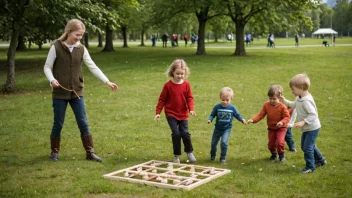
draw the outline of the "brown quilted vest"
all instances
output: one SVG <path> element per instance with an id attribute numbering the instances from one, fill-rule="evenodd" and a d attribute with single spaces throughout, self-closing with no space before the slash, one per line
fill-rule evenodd
<path id="1" fill-rule="evenodd" d="M 74 48 L 71 53 L 67 47 L 62 41 L 57 40 L 52 44 L 55 46 L 56 54 L 56 59 L 53 66 L 53 74 L 55 78 L 60 84 L 62 86 L 70 90 L 75 90 L 79 96 L 83 96 L 84 92 L 84 80 L 82 72 L 82 66 L 84 50 L 84 46 L 81 44 Z M 62 88 L 54 88 L 51 96 L 55 99 L 71 99 L 77 97 L 75 93 L 66 90 Z"/>

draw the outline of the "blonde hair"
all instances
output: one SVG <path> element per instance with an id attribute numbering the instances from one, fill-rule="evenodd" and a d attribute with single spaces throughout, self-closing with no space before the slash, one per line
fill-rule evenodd
<path id="1" fill-rule="evenodd" d="M 276 97 L 274 96 L 279 97 L 281 94 L 282 96 L 283 90 L 283 88 L 279 85 L 273 85 L 269 88 L 268 92 L 268 96 L 271 97 Z"/>
<path id="2" fill-rule="evenodd" d="M 183 59 L 177 59 L 175 60 L 174 60 L 172 64 L 169 67 L 166 72 L 166 75 L 171 78 L 175 77 L 174 76 L 174 74 L 173 74 L 176 69 L 184 69 L 185 71 L 185 78 L 187 78 L 190 73 L 190 69 L 188 67 L 186 63 Z"/>
<path id="3" fill-rule="evenodd" d="M 289 83 L 290 88 L 295 87 L 303 90 L 306 91 L 309 89 L 310 85 L 310 81 L 309 77 L 305 74 L 298 74 L 292 78 Z"/>
<path id="4" fill-rule="evenodd" d="M 223 87 L 220 91 L 220 97 L 224 95 L 230 95 L 232 98 L 234 94 L 233 90 L 229 87 Z"/>
<path id="5" fill-rule="evenodd" d="M 82 23 L 83 22 L 77 19 L 72 19 L 68 21 L 65 27 L 65 31 L 64 32 L 58 39 L 58 40 L 63 41 L 67 40 L 69 32 L 70 33 L 76 31 L 80 29 L 86 30 L 85 25 Z"/>

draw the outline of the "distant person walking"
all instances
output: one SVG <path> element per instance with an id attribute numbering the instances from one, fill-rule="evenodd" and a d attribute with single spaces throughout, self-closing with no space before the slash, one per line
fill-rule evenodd
<path id="1" fill-rule="evenodd" d="M 335 44 L 336 36 L 334 33 L 333 38 L 333 43 L 332 43 L 335 48 Z"/>
<path id="2" fill-rule="evenodd" d="M 184 35 L 185 47 L 187 47 L 189 38 L 187 34 Z"/>
<path id="3" fill-rule="evenodd" d="M 164 34 L 163 34 L 161 38 L 162 38 L 163 46 L 163 48 L 167 48 L 168 34 L 166 33 Z"/>
<path id="4" fill-rule="evenodd" d="M 298 47 L 299 45 L 299 35 L 297 34 L 295 34 L 295 46 Z"/>
<path id="5" fill-rule="evenodd" d="M 151 39 L 152 41 L 152 47 L 155 47 L 156 45 L 156 35 L 153 34 Z"/>

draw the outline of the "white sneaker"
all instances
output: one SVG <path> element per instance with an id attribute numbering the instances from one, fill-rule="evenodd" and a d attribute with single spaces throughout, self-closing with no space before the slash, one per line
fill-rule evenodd
<path id="1" fill-rule="evenodd" d="M 180 159 L 178 155 L 175 155 L 174 158 L 173 162 L 176 163 L 180 163 Z"/>
<path id="2" fill-rule="evenodd" d="M 192 152 L 191 153 L 187 153 L 188 158 L 190 163 L 192 163 L 196 162 L 196 159 Z"/>

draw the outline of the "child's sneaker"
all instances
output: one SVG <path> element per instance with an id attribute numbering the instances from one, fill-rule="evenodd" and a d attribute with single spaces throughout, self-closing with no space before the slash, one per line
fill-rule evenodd
<path id="1" fill-rule="evenodd" d="M 313 170 L 305 168 L 299 173 L 304 174 L 313 173 Z"/>
<path id="2" fill-rule="evenodd" d="M 284 156 L 284 153 L 279 153 L 279 158 L 280 162 L 285 162 L 286 160 Z"/>
<path id="3" fill-rule="evenodd" d="M 52 152 L 50 156 L 50 160 L 53 161 L 57 161 L 58 159 L 58 153 Z"/>
<path id="4" fill-rule="evenodd" d="M 318 167 L 323 166 L 327 164 L 327 162 L 328 161 L 325 160 L 321 161 L 317 163 L 315 163 L 315 167 Z"/>
<path id="5" fill-rule="evenodd" d="M 225 158 L 220 158 L 220 164 L 226 164 L 226 162 Z"/>
<path id="6" fill-rule="evenodd" d="M 175 155 L 174 158 L 173 162 L 176 163 L 180 163 L 180 160 L 179 155 Z"/>
<path id="7" fill-rule="evenodd" d="M 297 152 L 297 149 L 295 148 L 293 148 L 288 150 L 291 152 Z"/>
<path id="8" fill-rule="evenodd" d="M 211 156 L 210 160 L 213 161 L 215 161 L 216 156 Z"/>
<path id="9" fill-rule="evenodd" d="M 191 153 L 187 153 L 188 158 L 190 163 L 192 163 L 196 162 L 196 159 L 192 152 Z"/>
<path id="10" fill-rule="evenodd" d="M 277 159 L 277 153 L 272 153 L 271 157 L 268 159 L 272 160 L 272 161 Z"/>

